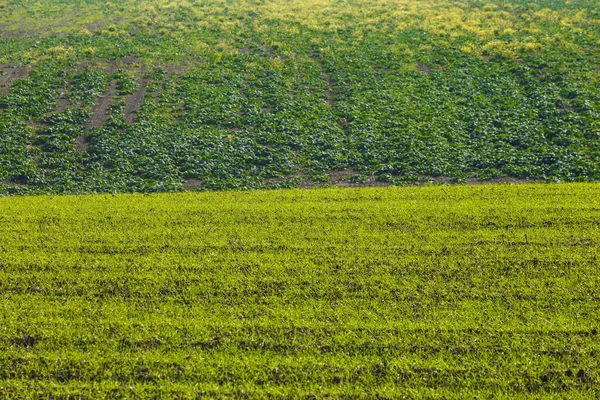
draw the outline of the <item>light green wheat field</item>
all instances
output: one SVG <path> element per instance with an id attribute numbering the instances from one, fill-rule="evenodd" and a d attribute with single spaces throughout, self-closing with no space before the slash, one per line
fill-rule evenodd
<path id="1" fill-rule="evenodd" d="M 600 394 L 599 370 L 600 286 L 600 187 L 596 184 L 562 184 L 299 190 L 141 195 L 108 195 L 0 198 L 0 398 L 292 398 L 597 398 Z"/>

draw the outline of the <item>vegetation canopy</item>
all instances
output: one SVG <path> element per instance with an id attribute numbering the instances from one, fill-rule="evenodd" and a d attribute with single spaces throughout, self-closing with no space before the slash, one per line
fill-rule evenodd
<path id="1" fill-rule="evenodd" d="M 492 1 L 409 0 L 193 1 L 0 0 L 0 194 L 180 191 L 186 189 L 252 189 L 335 184 L 356 185 L 523 180 L 558 181 L 600 181 L 600 8 L 595 0 L 522 0 Z"/>

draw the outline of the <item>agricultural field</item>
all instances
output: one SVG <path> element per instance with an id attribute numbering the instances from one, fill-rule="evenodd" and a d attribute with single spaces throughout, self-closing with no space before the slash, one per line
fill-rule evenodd
<path id="1" fill-rule="evenodd" d="M 148 194 L 0 197 L 0 398 L 325 398 L 558 398 L 585 399 L 600 398 L 600 195 L 600 185 L 588 183 L 567 184 L 442 186 Z"/>
<path id="2" fill-rule="evenodd" d="M 0 0 L 0 398 L 79 399 L 152 398 L 585 398 L 600 398 L 600 12 L 597 0 L 558 1 L 342 0 Z M 469 186 L 464 183 L 522 183 Z"/>
<path id="3" fill-rule="evenodd" d="M 0 0 L 0 195 L 279 188 L 327 185 L 400 185 L 431 182 L 600 181 L 600 10 L 597 0 L 509 0 L 505 1 L 395 0 L 120 0 Z"/>

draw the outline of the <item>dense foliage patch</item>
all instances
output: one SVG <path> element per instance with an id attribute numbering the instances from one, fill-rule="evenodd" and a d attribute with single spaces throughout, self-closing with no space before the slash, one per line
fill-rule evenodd
<path id="1" fill-rule="evenodd" d="M 593 0 L 557 1 L 455 2 L 435 0 L 283 2 L 279 0 L 224 2 L 165 1 L 95 2 L 0 0 L 0 113 L 0 194 L 75 192 L 176 191 L 186 188 L 207 189 L 279 187 L 334 183 L 359 184 L 397 184 L 432 181 L 464 182 L 505 179 L 556 181 L 600 181 L 600 11 Z"/>

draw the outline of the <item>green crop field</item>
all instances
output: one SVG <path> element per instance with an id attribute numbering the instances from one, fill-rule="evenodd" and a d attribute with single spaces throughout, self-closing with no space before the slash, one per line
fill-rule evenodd
<path id="1" fill-rule="evenodd" d="M 0 399 L 251 398 L 600 399 L 600 8 L 595 0 L 0 0 Z"/>
<path id="2" fill-rule="evenodd" d="M 426 187 L 298 189 L 275 191 L 0 198 L 0 398 L 107 398 L 325 398 L 528 398 L 592 399 L 600 397 L 600 185 L 588 183 L 552 185 L 494 185 Z"/>
<path id="3" fill-rule="evenodd" d="M 467 0 L 172 0 L 0 0 L 0 194 L 132 192 L 269 188 L 324 185 L 400 185 L 427 182 L 520 181 L 600 181 L 600 8 L 597 0 Z"/>

